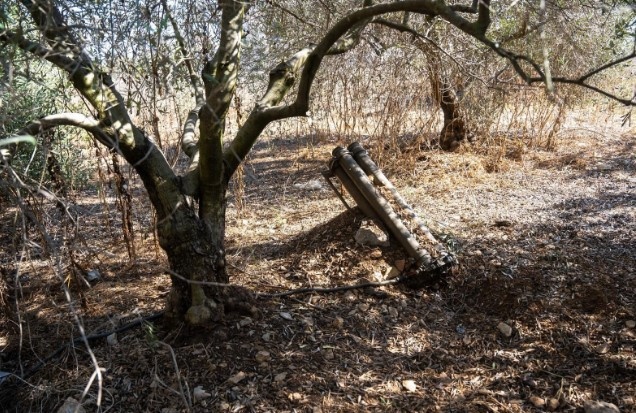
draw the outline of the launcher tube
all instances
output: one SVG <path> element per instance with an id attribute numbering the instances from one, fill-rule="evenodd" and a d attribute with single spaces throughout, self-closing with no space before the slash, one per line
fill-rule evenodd
<path id="1" fill-rule="evenodd" d="M 403 223 L 382 195 L 378 193 L 365 173 L 355 161 L 350 152 L 341 147 L 337 147 L 333 152 L 334 157 L 359 191 L 373 208 L 375 212 L 391 233 L 402 245 L 410 256 L 416 259 L 419 265 L 428 265 L 432 260 L 431 256 L 424 250 L 420 246 L 417 241 Z"/>
<path id="2" fill-rule="evenodd" d="M 427 227 L 407 201 L 402 197 L 392 183 L 388 179 L 381 170 L 369 156 L 367 152 L 360 143 L 354 142 L 347 147 L 356 162 L 367 175 L 372 175 L 377 183 L 385 187 L 389 190 L 400 207 L 404 209 L 409 216 L 426 238 L 430 242 L 434 245 L 438 252 L 444 255 L 448 255 L 448 252 L 441 243 L 438 242 Z"/>

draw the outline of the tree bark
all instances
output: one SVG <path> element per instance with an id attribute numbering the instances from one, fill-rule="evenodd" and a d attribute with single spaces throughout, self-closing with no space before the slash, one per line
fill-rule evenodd
<path id="1" fill-rule="evenodd" d="M 429 58 L 428 71 L 430 84 L 434 101 L 442 110 L 444 117 L 444 123 L 439 138 L 440 147 L 446 151 L 453 151 L 457 150 L 463 141 L 471 139 L 472 135 L 466 124 L 464 116 L 460 109 L 458 96 L 455 92 L 451 83 L 443 73 L 441 65 L 441 61 L 437 51 L 430 49 L 426 51 Z"/>
<path id="2" fill-rule="evenodd" d="M 207 322 L 221 319 L 224 311 L 222 300 L 223 293 L 221 284 L 228 283 L 228 278 L 225 270 L 224 237 L 225 208 L 223 208 L 216 231 L 210 231 L 210 226 L 198 217 L 195 210 L 187 205 L 182 205 L 166 220 L 158 222 L 157 226 L 160 245 L 166 252 L 171 270 L 172 288 L 169 294 L 166 311 L 166 317 L 175 322 L 185 320 L 188 324 L 199 325 Z"/>

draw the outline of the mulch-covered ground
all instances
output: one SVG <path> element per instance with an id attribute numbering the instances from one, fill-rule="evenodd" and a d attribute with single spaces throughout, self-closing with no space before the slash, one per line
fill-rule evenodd
<path id="1" fill-rule="evenodd" d="M 455 250 L 460 264 L 446 285 L 416 291 L 397 285 L 332 293 L 255 298 L 259 317 L 229 314 L 223 323 L 195 331 L 184 328 L 168 331 L 159 319 L 107 338 L 91 341 L 90 348 L 102 372 L 101 411 L 197 412 L 220 411 L 290 412 L 391 411 L 500 412 L 582 411 L 587 400 L 614 403 L 623 413 L 636 410 L 636 134 L 627 128 L 608 132 L 600 124 L 593 130 L 564 131 L 559 146 L 553 151 L 528 148 L 497 160 L 493 173 L 491 153 L 477 146 L 460 153 L 422 152 L 408 169 L 386 161 L 385 173 L 440 238 Z M 2 217 L 2 317 L 0 321 L 0 370 L 28 377 L 7 376 L 0 384 L 0 411 L 56 411 L 69 396 L 82 402 L 85 411 L 95 411 L 99 387 L 96 379 L 82 396 L 96 368 L 84 343 L 75 342 L 34 372 L 32 368 L 79 335 L 77 314 L 88 334 L 112 330 L 135 319 L 161 311 L 170 280 L 162 271 L 167 262 L 146 228 L 151 222 L 142 194 L 136 197 L 137 259 L 130 263 L 121 237 L 115 205 L 109 211 L 94 193 L 77 197 L 77 210 L 84 225 L 75 246 L 79 266 L 100 271 L 99 279 L 79 288 L 69 277 L 72 307 L 60 286 L 70 264 L 35 254 L 33 245 L 23 251 L 14 231 L 15 212 L 4 203 Z M 361 217 L 346 210 L 320 176 L 337 141 L 308 142 L 281 138 L 266 140 L 256 147 L 244 171 L 245 190 L 240 201 L 232 198 L 228 221 L 228 259 L 232 281 L 259 293 L 274 293 L 296 288 L 347 285 L 376 280 L 405 256 L 395 241 L 387 249 L 358 246 L 353 238 Z M 16 257 L 23 257 L 16 280 Z"/>

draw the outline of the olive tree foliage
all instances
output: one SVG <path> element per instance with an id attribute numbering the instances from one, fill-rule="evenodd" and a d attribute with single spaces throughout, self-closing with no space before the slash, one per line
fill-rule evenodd
<path id="1" fill-rule="evenodd" d="M 156 229 L 160 244 L 168 256 L 172 281 L 166 312 L 169 317 L 197 325 L 219 318 L 236 293 L 228 290 L 224 246 L 228 183 L 265 129 L 274 122 L 309 115 L 312 93 L 322 63 L 328 58 L 346 62 L 344 55 L 362 42 L 380 44 L 386 32 L 400 32 L 424 39 L 437 53 L 448 54 L 451 47 L 461 50 L 463 42 L 490 52 L 526 82 L 573 83 L 592 89 L 627 105 L 635 104 L 630 97 L 615 96 L 588 81 L 597 73 L 634 58 L 633 44 L 621 57 L 590 63 L 588 69 L 569 78 L 550 71 L 542 56 L 525 55 L 490 34 L 506 32 L 506 13 L 517 13 L 526 6 L 535 20 L 521 21 L 521 30 L 532 31 L 545 25 L 548 6 L 533 11 L 534 4 L 514 7 L 485 0 L 461 1 L 426 0 L 386 1 L 242 1 L 192 2 L 157 1 L 21 0 L 0 5 L 0 45 L 24 61 L 38 59 L 68 78 L 68 89 L 58 91 L 82 103 L 83 111 L 48 114 L 27 125 L 15 135 L 35 135 L 55 126 L 68 125 L 86 130 L 98 143 L 120 154 L 141 178 L 157 217 Z M 167 156 L 169 147 L 163 144 L 158 126 L 167 115 L 161 99 L 174 99 L 174 107 L 189 105 L 181 126 L 180 149 L 189 161 L 187 167 L 179 170 Z M 259 96 L 245 114 L 235 133 L 227 137 L 228 114 L 239 84 Z M 588 2 L 592 14 L 619 12 L 600 8 L 604 3 Z M 436 38 L 429 35 L 435 21 L 445 27 Z M 189 102 L 175 100 L 178 91 L 189 91 Z M 459 39 L 441 48 L 447 31 Z M 266 68 L 271 68 L 268 79 L 258 75 Z M 562 2 L 552 0 L 549 7 L 558 8 Z"/>

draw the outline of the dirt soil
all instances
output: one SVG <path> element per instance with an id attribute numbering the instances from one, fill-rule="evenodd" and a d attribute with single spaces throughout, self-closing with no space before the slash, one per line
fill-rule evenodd
<path id="1" fill-rule="evenodd" d="M 130 262 L 119 229 L 119 217 L 111 197 L 101 202 L 95 191 L 77 195 L 75 207 L 82 225 L 75 257 L 83 271 L 99 270 L 99 278 L 86 286 L 71 276 L 68 260 L 55 261 L 20 245 L 15 210 L 4 204 L 0 232 L 3 311 L 0 320 L 0 371 L 14 373 L 0 380 L 1 412 L 56 411 L 68 397 L 80 400 L 86 412 L 96 411 L 99 396 L 103 412 L 351 412 L 382 411 L 505 412 L 582 411 L 586 401 L 597 400 L 615 404 L 622 412 L 636 411 L 636 134 L 633 128 L 609 131 L 603 123 L 583 129 L 565 130 L 557 148 L 550 151 L 516 146 L 493 164 L 493 153 L 478 146 L 459 153 L 421 152 L 405 168 L 401 161 L 383 163 L 387 175 L 439 237 L 456 251 L 460 266 L 445 286 L 419 290 L 396 286 L 284 297 L 256 296 L 259 317 L 228 314 L 224 322 L 195 331 L 185 328 L 169 331 L 159 318 L 111 336 L 90 340 L 91 355 L 78 337 L 78 319 L 89 335 L 108 331 L 161 310 L 169 287 L 165 258 L 148 229 L 153 224 L 143 192 L 135 196 L 136 258 Z M 350 285 L 379 278 L 405 255 L 394 240 L 387 249 L 358 246 L 353 238 L 361 217 L 346 210 L 321 177 L 332 148 L 341 141 L 290 138 L 265 138 L 255 149 L 245 169 L 243 197 L 230 199 L 227 250 L 232 282 L 264 295 L 304 287 Z M 94 376 L 96 362 L 101 369 L 101 390 Z M 63 219 L 53 207 L 46 219 Z M 61 286 L 63 281 L 70 287 L 70 303 Z M 52 237 L 61 238 L 66 230 L 63 226 Z"/>

